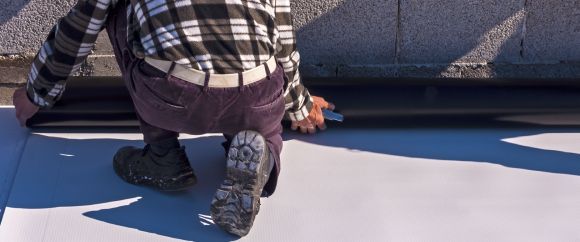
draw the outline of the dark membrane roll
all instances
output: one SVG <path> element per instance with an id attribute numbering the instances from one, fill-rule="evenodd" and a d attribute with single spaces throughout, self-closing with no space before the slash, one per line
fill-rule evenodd
<path id="1" fill-rule="evenodd" d="M 446 125 L 467 124 L 480 117 L 520 114 L 549 113 L 571 113 L 580 111 L 580 83 L 576 80 L 521 80 L 429 79 L 381 79 L 371 80 L 318 79 L 304 81 L 311 94 L 324 97 L 335 104 L 338 112 L 344 115 L 346 122 L 335 125 L 345 126 L 354 125 L 356 120 L 370 120 L 374 123 L 380 122 L 385 125 L 401 125 L 422 126 L 422 119 L 429 125 L 435 124 L 434 120 Z M 40 111 L 26 123 L 30 128 L 55 127 L 137 127 L 138 123 L 132 101 L 121 77 L 73 77 L 68 80 L 67 88 L 61 99 L 53 108 Z M 328 121 L 332 127 L 333 122 Z"/>
<path id="2" fill-rule="evenodd" d="M 132 127 L 138 125 L 136 114 L 129 94 L 121 78 L 117 77 L 72 77 L 68 80 L 66 90 L 60 100 L 50 109 L 41 110 L 27 122 L 27 126 L 32 128 L 41 127 Z"/>

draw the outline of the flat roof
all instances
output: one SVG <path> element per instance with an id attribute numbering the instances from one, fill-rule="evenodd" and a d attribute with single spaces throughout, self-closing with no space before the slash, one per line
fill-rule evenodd
<path id="1" fill-rule="evenodd" d="M 502 118 L 506 122 L 532 122 L 539 126 L 520 128 L 473 128 L 336 128 L 313 136 L 285 133 L 281 175 L 277 191 L 272 197 L 263 199 L 261 208 L 251 233 L 240 241 L 569 241 L 580 239 L 580 128 L 570 128 L 571 119 L 564 122 L 567 128 L 558 128 L 558 121 L 546 122 L 551 117 L 520 116 Z M 3 215 L 0 226 L 0 241 L 223 241 L 238 240 L 215 227 L 209 215 L 209 204 L 224 174 L 225 166 L 221 135 L 182 136 L 182 142 L 199 179 L 199 184 L 185 192 L 163 193 L 125 183 L 113 173 L 112 158 L 118 147 L 129 145 L 142 146 L 141 134 L 128 132 L 114 133 L 109 130 L 57 130 L 32 132 L 17 126 L 12 107 L 0 108 L 0 178 L 0 205 Z"/>

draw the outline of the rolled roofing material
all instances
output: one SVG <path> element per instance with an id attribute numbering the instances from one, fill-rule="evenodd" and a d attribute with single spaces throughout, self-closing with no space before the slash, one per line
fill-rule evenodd
<path id="1" fill-rule="evenodd" d="M 305 82 L 313 95 L 322 96 L 336 104 L 337 110 L 345 116 L 346 126 L 352 120 L 374 118 L 380 118 L 414 120 L 421 116 L 442 117 L 443 123 L 450 118 L 489 115 L 529 114 L 534 113 L 558 113 L 577 112 L 580 108 L 580 83 L 576 81 L 552 80 L 545 81 L 523 80 L 508 80 L 412 79 L 406 80 L 402 79 L 384 80 L 371 82 L 363 80 L 358 85 L 357 80 L 346 81 L 326 79 Z M 69 79 L 66 91 L 61 99 L 52 109 L 42 110 L 26 123 L 31 128 L 47 127 L 133 127 L 138 125 L 132 102 L 121 78 L 117 77 L 75 77 Z"/>
<path id="2" fill-rule="evenodd" d="M 129 94 L 120 78 L 101 77 L 97 78 L 87 78 L 75 77 L 68 80 L 66 91 L 62 97 L 53 108 L 40 111 L 27 122 L 27 126 L 32 128 L 41 127 L 88 127 L 92 126 L 103 127 L 117 127 L 134 126 L 138 125 L 136 115 Z"/>

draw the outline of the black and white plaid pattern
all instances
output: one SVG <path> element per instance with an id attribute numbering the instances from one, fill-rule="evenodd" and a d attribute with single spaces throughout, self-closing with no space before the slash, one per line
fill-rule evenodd
<path id="1" fill-rule="evenodd" d="M 294 120 L 303 120 L 312 108 L 312 100 L 308 91 L 302 84 L 298 69 L 300 56 L 297 51 L 289 0 L 129 0 L 85 0 L 79 0 L 75 6 L 53 29 L 34 60 L 28 80 L 28 95 L 38 106 L 51 107 L 64 90 L 67 77 L 78 68 L 90 53 L 98 34 L 103 28 L 109 13 L 114 9 L 116 4 L 127 4 L 128 32 L 128 39 L 136 56 L 142 58 L 146 56 L 163 60 L 173 61 L 188 67 L 212 73 L 226 74 L 240 72 L 254 68 L 264 63 L 274 55 L 283 66 L 287 77 L 287 88 L 285 92 L 287 118 Z"/>

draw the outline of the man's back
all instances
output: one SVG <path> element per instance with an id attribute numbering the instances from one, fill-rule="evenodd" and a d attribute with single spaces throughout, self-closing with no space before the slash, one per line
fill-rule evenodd
<path id="1" fill-rule="evenodd" d="M 98 34 L 104 27 L 111 13 L 126 15 L 127 23 L 126 32 L 118 34 L 127 35 L 128 50 L 141 59 L 147 57 L 171 62 L 213 74 L 223 74 L 238 73 L 260 66 L 272 58 L 282 65 L 286 80 L 284 93 L 286 117 L 293 121 L 300 121 L 308 117 L 313 103 L 309 92 L 302 84 L 298 66 L 301 58 L 297 51 L 290 6 L 290 0 L 118 0 L 79 0 L 72 10 L 57 23 L 50 33 L 34 61 L 28 80 L 27 92 L 30 99 L 37 106 L 48 108 L 58 100 L 64 90 L 68 76 L 78 68 L 90 53 Z M 114 12 L 121 5 L 128 10 L 121 13 Z"/>
<path id="2" fill-rule="evenodd" d="M 129 42 L 133 44 L 133 51 L 139 56 L 147 56 L 158 59 L 173 61 L 192 68 L 213 73 L 235 73 L 253 68 L 262 64 L 275 55 L 279 34 L 276 19 L 275 7 L 267 0 L 258 1 L 226 0 L 186 0 L 178 1 L 156 0 L 152 1 L 140 0 L 130 0 L 131 7 L 128 13 L 129 33 Z"/>

